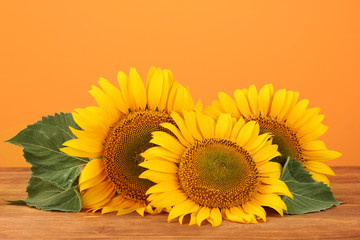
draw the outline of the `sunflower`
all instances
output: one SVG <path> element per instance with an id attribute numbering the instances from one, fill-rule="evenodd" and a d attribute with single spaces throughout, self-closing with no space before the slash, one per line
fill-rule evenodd
<path id="1" fill-rule="evenodd" d="M 324 142 L 317 139 L 327 131 L 328 127 L 322 124 L 325 115 L 319 115 L 320 108 L 312 108 L 308 109 L 309 100 L 304 99 L 298 102 L 299 93 L 283 89 L 275 92 L 271 84 L 267 84 L 258 92 L 253 84 L 249 89 L 235 90 L 234 95 L 235 100 L 223 92 L 218 93 L 219 101 L 213 101 L 212 106 L 207 107 L 206 112 L 214 117 L 222 113 L 229 113 L 237 119 L 243 117 L 248 121 L 253 120 L 259 123 L 261 133 L 271 132 L 273 136 L 272 141 L 279 146 L 279 151 L 282 155 L 273 160 L 283 165 L 288 157 L 294 158 L 298 161 L 311 173 L 314 180 L 325 183 L 329 186 L 329 181 L 325 174 L 331 175 L 335 175 L 331 168 L 321 161 L 331 160 L 340 157 L 341 153 L 334 151 L 328 150 Z"/>
<path id="2" fill-rule="evenodd" d="M 262 206 L 267 206 L 273 208 L 282 216 L 287 207 L 278 195 L 292 196 L 285 183 L 280 180 L 281 164 L 269 161 L 280 154 L 277 150 L 277 145 L 272 145 L 269 139 L 271 135 L 267 133 L 259 135 L 259 126 L 254 120 L 247 123 L 241 118 L 237 121 L 228 114 L 221 114 L 216 122 L 210 117 L 198 111 L 193 112 L 184 111 L 182 117 L 174 111 L 171 115 L 175 122 L 176 126 L 172 123 L 164 123 L 160 125 L 172 133 L 160 131 L 153 132 L 153 138 L 150 142 L 157 145 L 147 150 L 141 154 L 146 160 L 138 165 L 148 169 L 138 177 L 151 180 L 157 184 L 147 190 L 148 199 L 154 207 L 171 209 L 168 216 L 168 222 L 178 217 L 181 224 L 185 216 L 190 214 L 190 225 L 195 224 L 201 225 L 205 219 L 214 226 L 220 225 L 223 218 L 232 221 L 246 223 L 257 223 L 258 218 L 266 222 L 266 212 Z"/>
<path id="3" fill-rule="evenodd" d="M 145 170 L 137 165 L 144 160 L 140 153 L 155 145 L 150 142 L 152 131 L 165 130 L 160 123 L 174 123 L 169 113 L 173 111 L 178 112 L 182 109 L 189 109 L 197 108 L 202 109 L 201 101 L 195 106 L 188 89 L 173 80 L 173 76 L 169 70 L 156 69 L 152 67 L 148 73 L 146 87 L 135 69 L 130 69 L 129 77 L 121 71 L 117 76 L 121 91 L 102 77 L 98 82 L 101 88 L 95 86 L 89 91 L 99 106 L 76 109 L 72 115 L 76 123 L 80 126 L 82 130 L 71 129 L 76 138 L 63 143 L 65 147 L 60 150 L 71 156 L 91 158 L 91 160 L 80 173 L 78 186 L 81 193 L 82 208 L 94 211 L 102 209 L 102 213 L 115 212 L 119 215 L 137 211 L 141 216 L 146 212 L 154 214 L 160 211 L 148 204 L 145 193 L 153 184 L 150 180 L 137 178 Z"/>

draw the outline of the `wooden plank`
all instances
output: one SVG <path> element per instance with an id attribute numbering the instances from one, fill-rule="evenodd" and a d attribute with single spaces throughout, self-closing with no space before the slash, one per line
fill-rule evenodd
<path id="1" fill-rule="evenodd" d="M 25 206 L 10 205 L 4 201 L 0 200 L 0 239 L 18 239 L 22 238 L 51 239 L 57 238 L 94 239 L 104 239 L 108 238 L 123 239 L 225 239 L 233 238 L 244 239 L 360 239 L 360 167 L 333 167 L 338 177 L 331 177 L 332 189 L 337 200 L 344 202 L 344 204 L 319 213 L 281 217 L 273 211 L 269 211 L 267 223 L 251 224 L 243 224 L 235 223 L 224 220 L 221 226 L 213 228 L 209 223 L 201 227 L 195 226 L 181 225 L 175 221 L 167 224 L 167 214 L 139 216 L 135 213 L 117 217 L 113 214 L 88 213 L 84 212 L 78 213 L 48 212 L 39 210 Z M 25 168 L 0 168 L 0 199 L 22 199 L 26 196 L 25 191 L 30 172 Z"/>

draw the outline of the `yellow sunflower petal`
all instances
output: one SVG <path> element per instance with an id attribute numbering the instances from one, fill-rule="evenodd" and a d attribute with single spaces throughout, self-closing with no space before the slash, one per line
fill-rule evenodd
<path id="1" fill-rule="evenodd" d="M 203 112 L 207 115 L 214 119 L 217 119 L 220 115 L 221 114 L 223 113 L 221 112 L 216 108 L 213 106 L 206 106 L 205 110 Z"/>
<path id="2" fill-rule="evenodd" d="M 151 160 L 149 161 L 155 160 L 168 161 L 176 163 L 179 163 L 180 161 L 179 157 L 173 158 L 166 156 L 161 156 L 151 153 L 148 152 L 150 151 L 146 151 L 142 153 L 140 153 L 140 157 L 141 156 L 146 160 Z"/>
<path id="3" fill-rule="evenodd" d="M 270 178 L 260 178 L 260 181 L 263 183 L 268 184 L 274 186 L 278 187 L 276 188 L 281 188 L 281 192 L 284 194 L 278 194 L 280 195 L 284 195 L 289 197 L 293 199 L 292 193 L 289 190 L 286 184 L 282 181 L 280 179 L 274 178 L 268 177 Z"/>
<path id="4" fill-rule="evenodd" d="M 244 144 L 244 147 L 248 152 L 249 146 L 253 145 L 254 142 L 257 142 L 257 139 L 259 135 L 260 129 L 260 127 L 258 123 L 256 123 L 253 128 L 253 130 L 250 136 L 248 141 Z"/>
<path id="5" fill-rule="evenodd" d="M 97 177 L 103 173 L 104 171 L 105 166 L 104 165 L 102 159 L 92 159 L 91 161 L 87 163 L 81 172 L 80 176 L 79 177 L 79 183 L 80 185 L 84 183 L 85 182 Z"/>
<path id="6" fill-rule="evenodd" d="M 245 124 L 245 122 L 243 118 L 240 118 L 234 125 L 230 136 L 230 140 L 235 141 L 236 141 L 237 137 L 238 136 L 241 129 Z"/>
<path id="7" fill-rule="evenodd" d="M 123 200 L 123 198 L 119 196 L 117 196 L 113 198 L 102 208 L 102 214 L 104 214 L 106 213 L 118 211 L 120 208 L 119 206 Z"/>
<path id="8" fill-rule="evenodd" d="M 161 70 L 162 69 L 156 69 L 153 74 L 148 84 L 148 95 L 147 93 L 149 109 L 155 110 L 159 105 L 162 96 L 162 92 L 164 84 L 163 85 L 164 81 L 163 74 Z"/>
<path id="9" fill-rule="evenodd" d="M 161 160 L 152 160 L 150 161 L 145 161 L 139 164 L 139 166 L 152 170 L 167 173 L 175 173 L 178 171 L 178 167 L 173 162 Z"/>
<path id="10" fill-rule="evenodd" d="M 186 215 L 187 214 L 179 216 L 179 223 L 182 224 L 183 224 L 183 220 Z"/>
<path id="11" fill-rule="evenodd" d="M 124 72 L 119 72 L 117 76 L 119 85 L 123 96 L 124 101 L 126 102 L 130 109 L 134 110 L 135 108 L 136 110 L 135 102 L 131 93 L 129 92 L 128 87 L 128 78 Z"/>
<path id="12" fill-rule="evenodd" d="M 259 103 L 259 110 L 262 116 L 266 116 L 269 114 L 270 110 L 272 96 L 273 88 L 272 84 L 267 84 L 262 88 L 260 89 L 258 99 Z"/>
<path id="13" fill-rule="evenodd" d="M 175 190 L 173 191 L 169 191 L 161 193 L 157 196 L 157 198 L 151 201 L 151 204 L 156 207 L 159 206 L 160 208 L 169 207 L 181 203 L 187 199 L 187 195 L 181 190 Z"/>
<path id="14" fill-rule="evenodd" d="M 275 171 L 273 172 L 269 172 L 259 173 L 259 177 L 260 176 L 268 178 L 280 178 L 281 174 L 281 171 Z"/>
<path id="15" fill-rule="evenodd" d="M 152 215 L 157 214 L 161 212 L 162 211 L 157 208 L 153 208 L 150 204 L 145 207 L 145 212 L 152 214 Z"/>
<path id="16" fill-rule="evenodd" d="M 193 137 L 198 140 L 202 140 L 203 138 L 203 137 L 200 132 L 200 130 L 197 125 L 196 115 L 195 112 L 184 111 L 184 109 L 182 112 L 184 117 L 185 123 L 187 127 L 187 128 L 190 132 Z"/>
<path id="17" fill-rule="evenodd" d="M 335 174 L 331 168 L 327 165 L 325 163 L 313 161 L 306 161 L 301 164 L 313 172 L 314 172 L 331 175 L 335 175 Z"/>
<path id="18" fill-rule="evenodd" d="M 89 141 L 96 142 L 99 144 L 104 144 L 105 140 L 101 135 L 95 132 L 86 131 L 80 130 L 75 129 L 70 126 L 69 127 L 69 128 L 74 135 L 78 138 L 84 139 L 85 141 Z"/>
<path id="19" fill-rule="evenodd" d="M 268 161 L 274 158 L 274 157 L 281 156 L 281 154 L 277 151 L 278 147 L 277 145 L 270 145 L 261 149 L 257 152 L 254 154 L 253 159 L 254 161 L 260 163 L 258 162 L 263 162 Z"/>
<path id="20" fill-rule="evenodd" d="M 263 185 L 259 186 L 257 190 L 261 193 L 266 194 L 274 194 L 287 196 L 293 199 L 293 196 L 289 190 L 285 183 L 284 184 L 284 185 L 277 184 L 275 185 Z M 265 179 L 264 177 L 263 179 Z"/>
<path id="21" fill-rule="evenodd" d="M 319 140 L 313 140 L 315 141 L 310 141 L 303 144 L 302 147 L 304 149 L 310 151 L 311 154 L 311 151 L 322 150 L 327 150 L 327 148 L 324 142 Z"/>
<path id="22" fill-rule="evenodd" d="M 184 138 L 190 143 L 194 143 L 194 139 L 191 134 L 189 130 L 188 130 L 182 117 L 176 112 L 172 112 L 171 115 L 171 116 L 180 130 Z"/>
<path id="23" fill-rule="evenodd" d="M 221 114 L 218 119 L 216 124 L 215 131 L 215 138 L 221 138 L 225 139 L 229 138 L 231 133 L 232 127 L 232 119 L 230 114 Z"/>
<path id="24" fill-rule="evenodd" d="M 174 182 L 178 180 L 174 174 L 167 173 L 151 170 L 146 170 L 137 177 L 142 178 L 150 180 L 153 182 L 157 183 L 164 182 Z"/>
<path id="25" fill-rule="evenodd" d="M 188 199 L 181 203 L 175 205 L 171 210 L 168 216 L 168 222 L 169 222 L 173 219 L 180 216 L 181 215 L 183 215 L 191 213 L 197 210 L 198 207 L 197 206 L 194 202 Z"/>
<path id="26" fill-rule="evenodd" d="M 95 153 L 101 152 L 103 149 L 103 145 L 100 143 L 92 139 L 73 139 L 69 140 L 62 144 L 65 146 L 71 147 L 76 149 L 88 152 Z"/>
<path id="27" fill-rule="evenodd" d="M 146 106 L 147 101 L 146 97 L 147 97 L 145 88 L 143 83 L 139 75 L 135 69 L 134 68 L 130 68 L 129 78 L 128 85 L 128 89 L 129 93 L 133 96 L 136 108 L 136 109 L 140 108 L 144 110 Z"/>
<path id="28" fill-rule="evenodd" d="M 125 101 L 122 94 L 121 93 L 118 88 L 117 88 L 113 85 L 107 80 L 103 78 L 99 78 L 101 79 L 98 82 L 99 84 L 103 90 L 109 97 L 113 102 L 116 108 L 122 112 L 123 113 L 127 113 L 129 107 Z"/>
<path id="29" fill-rule="evenodd" d="M 228 95 L 223 92 L 220 92 L 218 95 L 220 102 L 220 103 L 222 107 L 225 111 L 225 112 L 229 113 L 236 118 L 239 118 L 240 116 L 240 112 L 239 114 L 238 108 L 234 100 Z"/>
<path id="30" fill-rule="evenodd" d="M 102 207 L 103 204 L 98 204 L 105 201 L 110 201 L 115 191 L 115 190 L 110 183 L 111 182 L 105 181 L 89 189 L 83 194 L 81 199 L 82 205 L 82 207 L 86 209 L 89 208 L 93 208 Z"/>
<path id="31" fill-rule="evenodd" d="M 284 116 L 284 120 L 288 118 L 289 115 L 292 111 L 296 105 L 298 101 L 299 96 L 299 92 L 293 92 L 292 97 L 292 99 L 289 107 Z"/>
<path id="32" fill-rule="evenodd" d="M 93 187 L 99 184 L 105 180 L 107 176 L 105 171 L 99 171 L 99 174 L 96 176 L 85 181 L 83 179 L 81 183 L 79 183 L 79 191 L 81 192 L 85 190 Z"/>
<path id="33" fill-rule="evenodd" d="M 299 139 L 301 143 L 306 143 L 306 142 L 314 140 L 318 138 L 324 134 L 328 129 L 328 127 L 322 124 L 320 124 L 314 131 L 306 135 Z"/>
<path id="34" fill-rule="evenodd" d="M 318 182 L 322 182 L 327 185 L 330 186 L 330 183 L 328 179 L 325 175 L 310 171 L 310 175 L 311 174 L 313 179 Z"/>
<path id="35" fill-rule="evenodd" d="M 222 222 L 222 216 L 220 211 L 219 208 L 212 208 L 210 214 L 211 219 L 213 220 L 212 225 L 214 227 L 219 226 Z"/>
<path id="36" fill-rule="evenodd" d="M 120 216 L 123 215 L 128 214 L 135 211 L 137 209 L 132 207 L 131 208 L 127 208 L 121 209 L 118 210 L 116 216 Z"/>
<path id="37" fill-rule="evenodd" d="M 75 109 L 76 112 L 71 113 L 74 119 L 74 120 L 82 129 L 86 131 L 93 132 L 99 136 L 102 136 L 104 139 L 106 135 L 107 137 L 108 127 L 110 126 L 111 122 L 109 122 L 109 119 L 103 117 L 107 115 L 105 111 L 99 108 L 95 107 L 91 108 L 92 107 L 89 107 L 85 109 Z"/>
<path id="38" fill-rule="evenodd" d="M 189 110 L 194 110 L 194 106 L 195 106 L 194 102 L 190 93 L 190 91 L 188 87 L 184 87 L 185 89 L 184 98 L 184 102 L 182 106 L 182 109 L 184 110 L 191 111 Z"/>
<path id="39" fill-rule="evenodd" d="M 210 116 L 206 116 L 206 115 L 198 111 L 196 112 L 197 118 L 197 123 L 200 130 L 204 138 L 210 138 L 214 137 L 215 133 L 215 122 Z"/>
<path id="40" fill-rule="evenodd" d="M 294 129 L 296 131 L 305 123 L 310 119 L 311 119 L 320 113 L 320 108 L 312 108 L 310 109 L 306 109 L 306 110 L 302 115 L 300 118 L 298 118 L 296 122 L 291 125 L 292 129 Z"/>
<path id="41" fill-rule="evenodd" d="M 324 118 L 324 115 L 320 115 L 316 116 L 311 119 L 310 119 L 299 128 L 301 129 L 298 129 L 297 134 L 298 137 L 301 138 L 314 131 L 320 125 Z"/>
<path id="42" fill-rule="evenodd" d="M 246 147 L 247 151 L 252 154 L 252 155 L 256 153 L 265 146 L 266 143 L 268 143 L 271 136 L 271 134 L 269 133 L 265 133 L 256 137 L 254 141 L 253 141 L 249 144 Z"/>
<path id="43" fill-rule="evenodd" d="M 242 115 L 246 117 L 247 118 L 251 116 L 252 114 L 247 97 L 244 93 L 244 92 L 238 89 L 234 91 L 234 97 L 238 108 Z"/>
<path id="44" fill-rule="evenodd" d="M 240 145 L 238 146 L 244 147 L 248 142 L 252 140 L 251 137 L 253 137 L 253 134 L 255 126 L 258 123 L 254 121 L 249 121 L 242 127 L 236 140 L 236 142 Z"/>
<path id="45" fill-rule="evenodd" d="M 76 136 L 74 137 L 81 138 L 92 138 L 96 141 L 100 141 L 99 138 L 104 138 L 104 136 L 95 131 L 89 131 L 79 130 L 74 128 L 70 126 L 69 127 L 70 131 Z"/>
<path id="46" fill-rule="evenodd" d="M 273 101 L 271 106 L 270 115 L 271 116 L 275 118 L 279 113 L 283 107 L 286 97 L 286 89 L 282 89 L 282 90 L 277 91 L 274 96 Z"/>
<path id="47" fill-rule="evenodd" d="M 328 150 L 318 150 L 308 151 L 309 150 L 303 152 L 303 154 L 304 158 L 307 159 L 314 161 L 323 161 L 332 160 L 342 156 L 342 154 L 336 151 Z"/>
<path id="48" fill-rule="evenodd" d="M 151 202 L 152 201 L 157 199 L 161 194 L 162 193 L 152 193 L 154 194 L 150 194 L 147 198 L 147 201 Z"/>
<path id="49" fill-rule="evenodd" d="M 269 173 L 278 173 L 280 177 L 280 175 L 282 168 L 280 164 L 276 162 L 268 162 L 266 163 L 261 165 L 257 167 L 260 175 L 265 176 Z"/>
<path id="50" fill-rule="evenodd" d="M 177 138 L 181 143 L 183 145 L 187 147 L 190 145 L 188 141 L 186 141 L 186 140 L 179 129 L 177 127 L 170 123 L 161 123 L 163 124 L 159 124 L 163 127 L 171 131 Z"/>
<path id="51" fill-rule="evenodd" d="M 98 152 L 92 153 L 80 150 L 72 148 L 73 147 L 64 147 L 59 149 L 61 150 L 61 151 L 71 156 L 79 157 L 90 158 L 97 157 L 101 155 L 101 152 Z"/>
<path id="52" fill-rule="evenodd" d="M 255 204 L 251 201 L 249 201 L 242 205 L 244 211 L 247 213 L 251 214 L 256 215 L 261 218 L 265 223 L 266 221 L 266 213 L 264 209 L 259 205 Z"/>
<path id="53" fill-rule="evenodd" d="M 190 219 L 189 226 L 195 225 L 197 222 L 197 212 L 192 212 L 190 216 Z"/>
<path id="54" fill-rule="evenodd" d="M 177 89 L 176 95 L 174 96 L 173 109 L 173 110 L 180 113 L 183 108 L 185 100 L 186 100 L 187 90 L 184 86 L 180 85 L 179 85 Z"/>
<path id="55" fill-rule="evenodd" d="M 203 111 L 203 104 L 201 100 L 199 99 L 197 103 L 195 104 L 194 109 L 196 111 Z"/>
<path id="56" fill-rule="evenodd" d="M 140 207 L 142 208 L 137 208 L 136 211 L 139 215 L 144 216 L 145 208 L 146 207 Z"/>
<path id="57" fill-rule="evenodd" d="M 150 140 L 150 143 L 153 143 L 163 147 L 170 151 L 175 153 L 181 156 L 185 150 L 185 147 L 174 137 L 164 132 L 158 131 L 152 133 L 154 139 Z"/>
<path id="58" fill-rule="evenodd" d="M 163 148 L 159 146 L 155 146 L 146 150 L 146 151 L 141 154 L 145 159 L 157 159 L 157 157 L 160 157 L 160 159 L 165 159 L 170 161 L 177 162 L 179 161 L 179 157 L 177 154 Z"/>
<path id="59" fill-rule="evenodd" d="M 295 99 L 296 95 L 293 91 L 287 91 L 285 101 L 283 106 L 279 112 L 277 116 L 277 118 L 279 121 L 283 121 L 287 115 L 288 113 L 291 109 L 293 103 L 293 99 L 294 97 Z"/>
<path id="60" fill-rule="evenodd" d="M 225 209 L 225 214 L 227 219 L 231 221 L 236 222 L 247 223 L 247 221 L 245 221 L 245 219 L 238 215 L 233 214 L 230 210 L 231 209 Z"/>
<path id="61" fill-rule="evenodd" d="M 166 112 L 171 113 L 173 111 L 177 111 L 174 107 L 175 98 L 178 93 L 178 91 L 180 84 L 178 82 L 174 82 L 171 88 L 170 89 L 169 95 L 167 101 L 166 108 Z"/>
<path id="62" fill-rule="evenodd" d="M 220 102 L 216 100 L 213 100 L 212 102 L 212 106 L 217 110 L 219 111 L 217 112 L 223 113 L 224 111 L 224 110 Z"/>
<path id="63" fill-rule="evenodd" d="M 258 94 L 257 91 L 256 87 L 253 85 L 252 85 L 249 87 L 248 94 L 248 98 L 249 104 L 251 108 L 251 110 L 253 114 L 253 116 L 258 116 L 259 114 Z"/>
<path id="64" fill-rule="evenodd" d="M 124 208 L 114 207 L 110 207 L 104 206 L 101 211 L 102 214 L 104 214 L 112 212 L 117 212 L 116 216 L 117 215 L 118 216 L 130 213 L 134 211 L 134 209 Z"/>
<path id="65" fill-rule="evenodd" d="M 93 212 L 93 213 L 103 208 L 108 203 L 111 198 L 107 197 L 109 198 L 104 198 L 102 201 L 91 204 L 86 205 L 86 208 L 82 200 L 82 206 L 83 208 L 88 210 L 89 211 Z"/>
<path id="66" fill-rule="evenodd" d="M 173 79 L 171 71 L 169 70 L 164 69 L 163 72 L 163 82 L 161 98 L 159 103 L 158 106 L 159 111 L 162 111 L 166 109 L 167 102 L 168 100 L 169 92 L 172 86 L 174 80 Z"/>
<path id="67" fill-rule="evenodd" d="M 111 212 L 117 212 L 116 216 L 127 214 L 139 209 L 139 215 L 144 207 L 144 204 L 137 202 L 132 201 L 124 199 L 122 196 L 117 196 L 113 198 L 103 207 L 102 211 L 102 215 L 103 214 Z"/>
<path id="68" fill-rule="evenodd" d="M 283 215 L 283 211 L 286 210 L 287 210 L 287 208 L 285 204 L 281 199 L 280 197 L 274 194 L 256 194 L 254 197 L 256 200 L 260 202 L 262 206 L 267 206 L 272 208 L 278 212 L 282 217 Z"/>
<path id="69" fill-rule="evenodd" d="M 109 121 L 111 122 L 116 122 L 119 118 L 120 114 L 119 112 L 116 108 L 112 100 L 99 88 L 95 86 L 93 86 L 91 90 L 89 92 L 94 98 L 99 106 L 107 112 L 107 117 L 112 119 Z"/>
<path id="70" fill-rule="evenodd" d="M 210 216 L 210 208 L 204 206 L 200 208 L 198 212 L 196 217 L 197 219 L 197 225 L 200 226 L 201 226 L 201 223 Z"/>
<path id="71" fill-rule="evenodd" d="M 149 96 L 149 86 L 152 80 L 152 78 L 157 69 L 153 66 L 151 67 L 150 68 L 148 72 L 146 83 L 146 91 Z"/>
<path id="72" fill-rule="evenodd" d="M 243 209 L 241 208 L 243 207 L 232 207 L 231 209 L 230 207 L 230 212 L 235 216 L 241 217 L 244 221 L 246 223 L 257 223 L 257 222 L 253 214 L 249 214 L 245 213 Z"/>
<path id="73" fill-rule="evenodd" d="M 178 190 L 180 186 L 177 182 L 172 181 L 170 182 L 162 182 L 158 183 L 155 185 L 151 187 L 147 190 L 146 194 L 157 193 L 165 192 L 169 191 L 173 191 Z"/>

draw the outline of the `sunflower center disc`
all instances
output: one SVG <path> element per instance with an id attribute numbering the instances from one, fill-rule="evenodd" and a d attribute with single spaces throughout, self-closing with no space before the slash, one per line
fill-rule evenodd
<path id="1" fill-rule="evenodd" d="M 129 199 L 137 201 L 145 201 L 146 197 L 145 193 L 153 184 L 152 182 L 146 179 L 139 179 L 138 177 L 145 169 L 137 165 L 145 160 L 140 154 L 149 148 L 156 145 L 148 142 L 151 140 L 151 133 L 154 131 L 165 131 L 165 129 L 159 125 L 165 122 L 174 123 L 169 114 L 162 112 L 148 110 L 146 111 L 136 111 L 122 117 L 114 126 L 110 131 L 106 141 L 102 157 L 104 161 L 107 174 L 113 183 L 118 194 L 122 195 Z"/>
<path id="2" fill-rule="evenodd" d="M 202 141 L 196 141 L 183 155 L 180 163 L 179 172 L 179 179 L 182 188 L 193 201 L 202 206 L 206 206 L 211 208 L 218 207 L 223 208 L 237 206 L 247 202 L 251 196 L 255 191 L 258 184 L 257 175 L 257 171 L 255 163 L 247 152 L 236 144 L 230 141 L 222 139 L 206 139 Z"/>
<path id="3" fill-rule="evenodd" d="M 279 146 L 278 151 L 283 155 L 277 157 L 272 160 L 281 164 L 284 165 L 288 157 L 294 158 L 299 161 L 303 161 L 302 149 L 298 138 L 295 132 L 294 132 L 288 127 L 282 123 L 277 122 L 277 121 L 270 118 L 258 117 L 260 118 L 252 119 L 259 123 L 260 127 L 260 134 L 270 132 L 274 135 L 273 138 L 273 144 L 277 144 Z"/>

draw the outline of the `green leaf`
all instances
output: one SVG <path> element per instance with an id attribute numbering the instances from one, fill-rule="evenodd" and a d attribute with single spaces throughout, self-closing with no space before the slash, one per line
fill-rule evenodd
<path id="1" fill-rule="evenodd" d="M 4 200 L 14 205 L 26 205 L 26 202 L 23 200 L 14 200 L 16 201 L 8 200 Z"/>
<path id="2" fill-rule="evenodd" d="M 321 182 L 317 182 L 312 178 L 310 173 L 304 169 L 300 162 L 293 159 L 288 159 L 283 169 L 282 175 L 280 179 L 285 182 L 288 187 L 290 191 L 293 195 L 294 199 L 284 196 L 283 200 L 287 206 L 287 210 L 286 214 L 301 214 L 313 212 L 318 212 L 340 204 L 335 198 L 329 187 L 325 184 Z"/>
<path id="3" fill-rule="evenodd" d="M 28 196 L 25 200 L 27 205 L 36 207 L 36 208 L 44 210 L 55 210 L 64 211 L 79 212 L 81 209 L 81 197 L 77 189 L 77 184 L 67 189 L 62 188 L 52 182 L 36 177 L 32 177 L 27 188 Z"/>
<path id="4" fill-rule="evenodd" d="M 48 206 L 43 202 L 39 201 L 38 197 L 34 202 L 33 193 L 36 189 L 36 197 L 41 196 L 41 188 L 32 185 L 36 183 L 40 186 L 46 186 L 47 189 L 43 191 L 49 191 L 50 185 L 57 194 L 56 196 L 65 196 L 70 197 L 72 195 L 78 202 L 76 205 L 73 200 L 69 202 L 74 204 L 73 209 L 67 205 L 66 207 L 60 207 L 69 211 L 78 211 L 80 202 L 79 194 L 75 193 L 77 190 L 74 185 L 81 171 L 81 167 L 87 163 L 90 159 L 73 157 L 62 152 L 58 149 L 62 147 L 62 143 L 75 137 L 70 130 L 69 126 L 79 130 L 70 113 L 61 113 L 54 116 L 43 117 L 42 121 L 37 122 L 23 130 L 7 142 L 23 147 L 24 156 L 27 162 L 32 165 L 31 170 L 32 172 L 27 191 L 29 196 L 25 201 L 29 205 L 46 210 L 59 210 L 59 208 L 52 199 Z M 57 204 L 62 206 L 62 201 Z M 39 184 L 39 180 L 44 183 Z"/>

